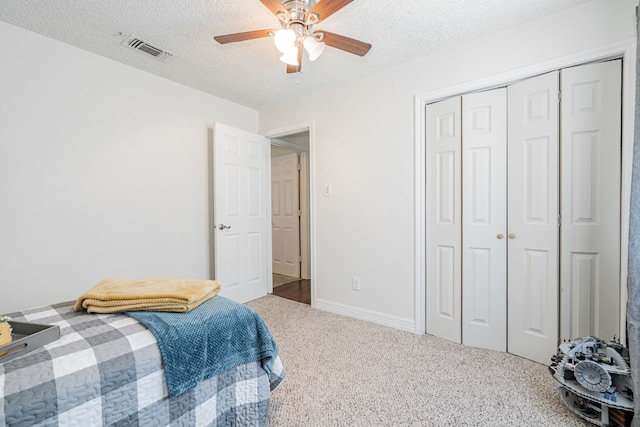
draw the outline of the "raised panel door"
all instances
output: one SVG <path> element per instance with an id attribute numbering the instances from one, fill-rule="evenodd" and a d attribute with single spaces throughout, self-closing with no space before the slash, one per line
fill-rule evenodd
<path id="1" fill-rule="evenodd" d="M 273 272 L 279 274 L 295 277 L 300 277 L 300 236 L 298 154 L 293 153 L 277 157 L 272 159 L 272 235 L 274 236 L 272 246 Z"/>
<path id="2" fill-rule="evenodd" d="M 506 260 L 507 237 L 506 176 L 507 171 L 506 88 L 465 95 L 462 98 L 462 251 L 462 304 L 463 308 L 462 323 L 463 344 L 506 352 L 507 315 Z"/>
<path id="3" fill-rule="evenodd" d="M 265 137 L 216 123 L 214 129 L 212 157 L 213 177 L 213 220 L 215 279 L 220 281 L 222 286 L 220 294 L 236 301 L 245 302 L 266 295 L 268 284 L 268 265 L 269 219 L 267 215 L 267 150 L 270 142 Z"/>
<path id="4" fill-rule="evenodd" d="M 609 339 L 619 334 L 620 272 L 620 227 L 621 119 L 621 60 L 571 67 L 560 72 L 562 96 L 561 156 L 563 160 L 561 170 L 561 213 L 562 217 L 561 238 L 561 338 L 572 339 L 591 335 Z"/>
<path id="5" fill-rule="evenodd" d="M 557 351 L 558 339 L 558 282 L 559 232 L 558 228 L 559 166 L 559 152 L 558 129 L 559 124 L 558 89 L 558 72 L 553 72 L 509 86 L 508 93 L 508 273 L 508 352 L 542 363 L 548 363 L 549 357 Z"/>
<path id="6" fill-rule="evenodd" d="M 426 273 L 426 304 L 427 308 L 426 329 L 427 333 L 461 343 L 461 174 L 461 97 L 456 97 L 451 99 L 428 105 L 426 111 L 427 198 L 426 218 L 427 222 Z"/>

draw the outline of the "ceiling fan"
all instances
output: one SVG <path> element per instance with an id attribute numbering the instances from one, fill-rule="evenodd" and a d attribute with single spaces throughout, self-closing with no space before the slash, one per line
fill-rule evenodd
<path id="1" fill-rule="evenodd" d="M 323 51 L 326 45 L 363 57 L 371 49 L 371 44 L 340 35 L 324 31 L 314 31 L 312 27 L 330 16 L 354 0 L 259 0 L 280 19 L 281 30 L 265 29 L 217 36 L 213 37 L 218 43 L 223 44 L 267 37 L 273 37 L 277 48 L 284 54 L 279 59 L 287 64 L 287 73 L 296 73 L 301 71 L 303 50 L 307 50 L 310 61 L 317 59 Z"/>

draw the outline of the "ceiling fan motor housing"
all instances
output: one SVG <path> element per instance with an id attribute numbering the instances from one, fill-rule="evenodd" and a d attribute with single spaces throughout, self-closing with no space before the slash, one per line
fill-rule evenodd
<path id="1" fill-rule="evenodd" d="M 286 28 L 292 28 L 298 33 L 302 30 L 309 29 L 312 25 L 318 21 L 317 15 L 308 13 L 311 8 L 316 2 L 313 0 L 285 0 L 282 4 L 287 12 L 279 14 L 279 17 L 282 22 L 282 26 Z"/>

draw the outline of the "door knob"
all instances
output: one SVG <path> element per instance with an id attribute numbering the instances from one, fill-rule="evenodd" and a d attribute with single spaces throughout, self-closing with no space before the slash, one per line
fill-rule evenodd
<path id="1" fill-rule="evenodd" d="M 498 234 L 496 237 L 499 239 L 503 239 L 504 237 L 504 235 L 502 234 Z"/>
<path id="2" fill-rule="evenodd" d="M 513 233 L 511 233 L 507 236 L 511 239 L 515 238 L 515 234 Z"/>
<path id="3" fill-rule="evenodd" d="M 219 230 L 229 229 L 232 227 L 227 225 L 221 224 L 219 224 L 218 227 Z"/>

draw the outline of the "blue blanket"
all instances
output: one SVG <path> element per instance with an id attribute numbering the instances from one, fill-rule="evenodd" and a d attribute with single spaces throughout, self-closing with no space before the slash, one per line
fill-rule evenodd
<path id="1" fill-rule="evenodd" d="M 203 380 L 208 379 L 236 366 L 260 359 L 265 370 L 269 375 L 278 351 L 277 345 L 270 331 L 260 316 L 249 307 L 217 295 L 187 313 L 151 312 L 138 311 L 126 313 L 146 326 L 155 336 L 159 345 L 163 361 L 169 395 L 176 396 L 193 387 Z"/>

